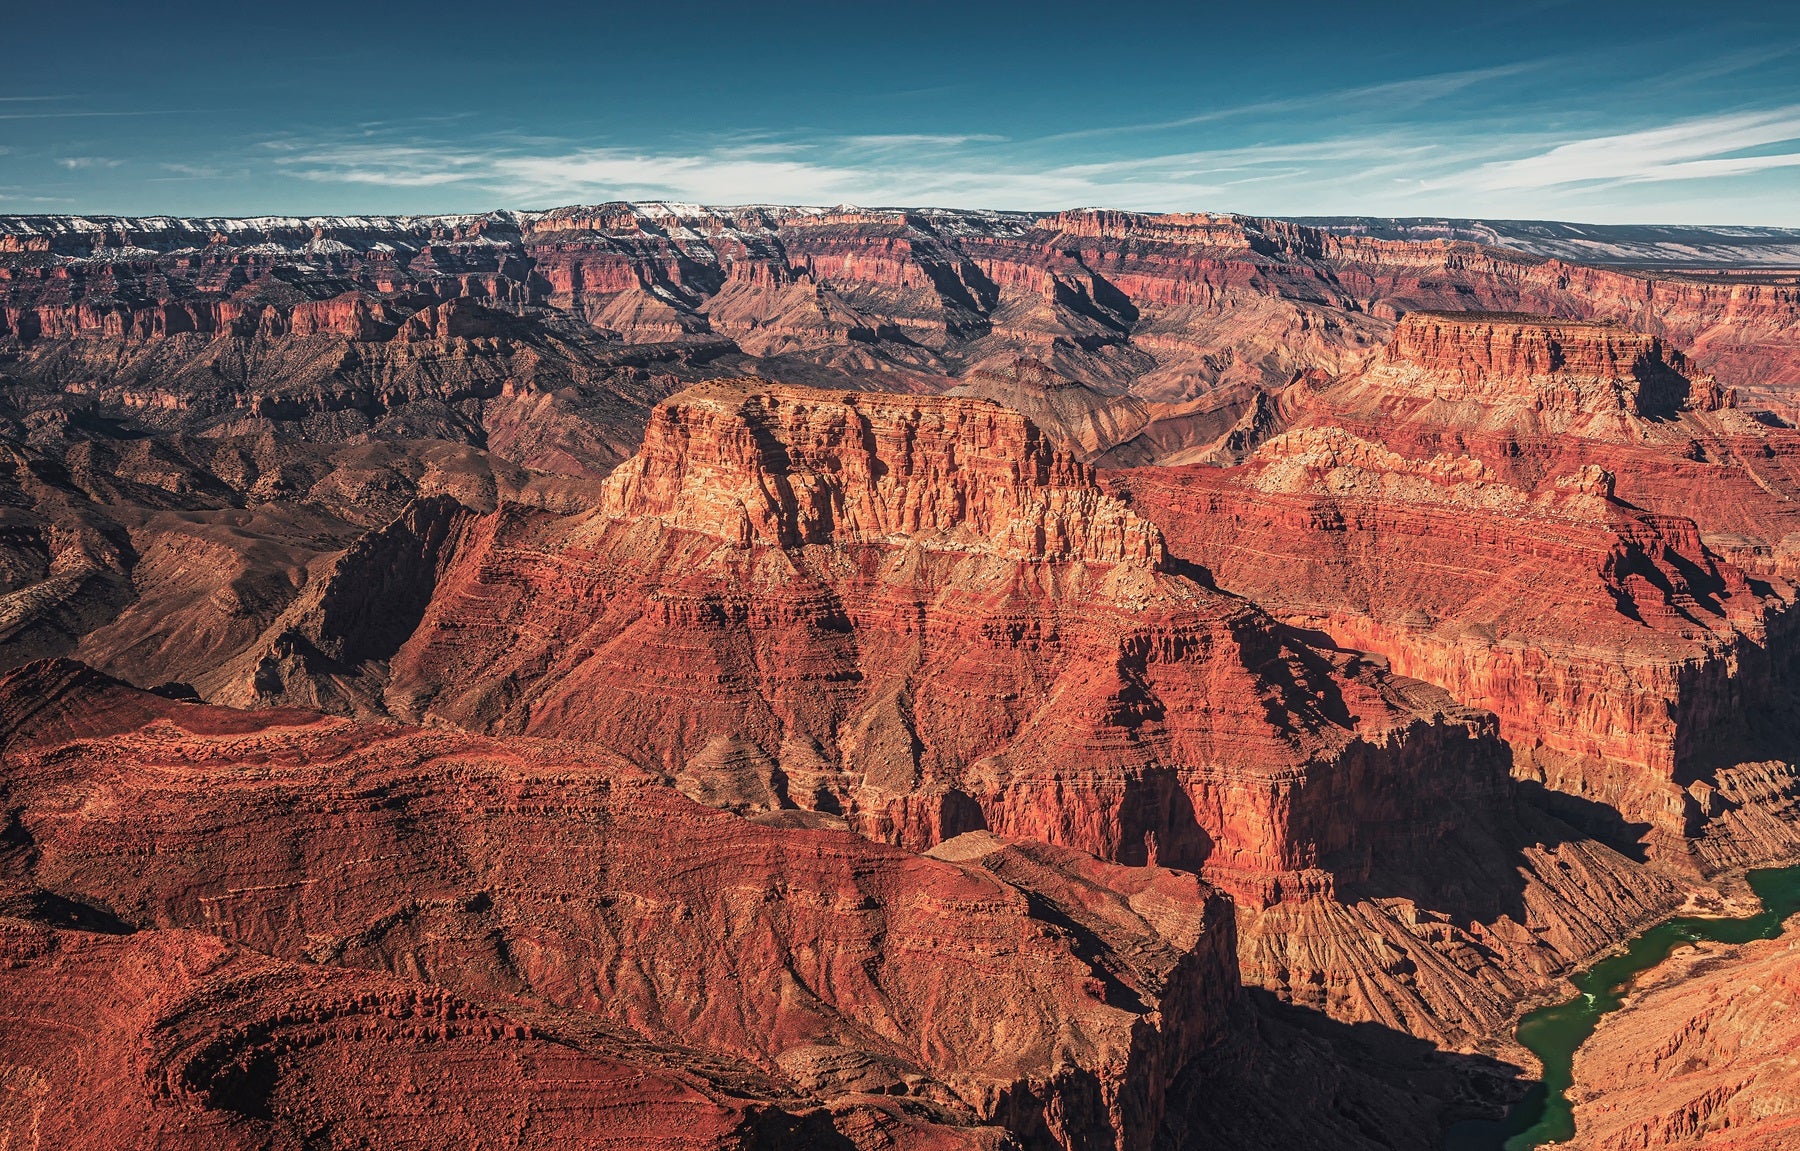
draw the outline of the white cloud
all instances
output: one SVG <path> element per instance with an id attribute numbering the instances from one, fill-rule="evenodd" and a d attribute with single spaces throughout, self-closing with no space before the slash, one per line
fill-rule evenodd
<path id="1" fill-rule="evenodd" d="M 0 205 L 18 204 L 39 205 L 66 204 L 71 202 L 65 198 L 26 194 L 24 190 L 15 186 L 0 186 Z"/>
<path id="2" fill-rule="evenodd" d="M 103 157 L 83 156 L 79 157 L 63 157 L 56 160 L 58 165 L 72 171 L 95 169 L 105 169 L 116 168 L 122 165 L 123 161 L 118 159 Z"/>
<path id="3" fill-rule="evenodd" d="M 1643 182 L 1716 178 L 1800 165 L 1800 106 L 1772 110 L 1694 118 L 1652 129 L 1573 140 L 1529 156 L 1491 162 L 1445 180 L 1440 186 L 1480 191 L 1542 189 L 1591 181 Z M 1785 143 L 1787 150 L 1755 155 L 1733 154 Z"/>
<path id="4" fill-rule="evenodd" d="M 491 179 L 529 198 L 577 197 L 598 190 L 613 196 L 673 197 L 723 203 L 753 201 L 832 201 L 848 198 L 868 186 L 861 171 L 793 159 L 775 159 L 717 153 L 682 155 L 654 155 L 619 149 L 583 149 L 559 155 L 504 157 L 492 162 Z"/>
<path id="5" fill-rule="evenodd" d="M 615 147 L 544 150 L 515 146 L 477 149 L 448 145 L 341 143 L 310 147 L 290 141 L 270 145 L 278 170 L 307 181 L 398 188 L 463 187 L 507 202 L 543 204 L 618 198 L 670 198 L 714 203 L 778 202 L 805 203 L 923 204 L 1042 208 L 1101 202 L 1146 208 L 1189 202 L 1231 185 L 1305 174 L 1302 164 L 1386 157 L 1382 170 L 1428 148 L 1389 140 L 1350 139 L 1297 145 L 1190 152 L 1081 164 L 1024 156 L 1001 137 L 920 135 L 837 137 L 808 142 L 732 142 L 684 152 L 661 152 Z"/>
<path id="6" fill-rule="evenodd" d="M 448 148 L 370 144 L 351 144 L 309 149 L 287 142 L 269 143 L 268 148 L 291 152 L 275 159 L 274 163 L 298 178 L 321 182 L 363 184 L 408 188 L 429 187 L 464 182 L 482 175 L 492 158 Z"/>
<path id="7" fill-rule="evenodd" d="M 538 207 L 616 199 L 675 199 L 720 204 L 760 202 L 985 207 L 1044 211 L 1091 203 L 1141 210 L 1225 210 L 1274 215 L 1363 214 L 1561 218 L 1606 222 L 1674 218 L 1662 205 L 1676 205 L 1691 222 L 1800 224 L 1800 204 L 1758 176 L 1800 164 L 1800 147 L 1783 146 L 1800 134 L 1800 107 L 1685 120 L 1610 134 L 1427 129 L 1410 125 L 1289 142 L 1159 152 L 1069 163 L 1071 149 L 1059 139 L 1013 140 L 985 134 L 904 134 L 796 139 L 736 138 L 679 150 L 623 147 L 576 147 L 540 139 L 508 138 L 456 143 L 283 140 L 260 150 L 274 170 L 312 183 L 454 193 L 460 203 Z M 1680 180 L 1703 194 L 1686 200 L 1644 189 Z M 1438 83 L 1474 82 L 1461 75 Z"/>
<path id="8" fill-rule="evenodd" d="M 843 143 L 853 146 L 877 149 L 909 147 L 934 147 L 951 148 L 973 143 L 998 143 L 1006 141 L 1006 137 L 993 134 L 951 134 L 903 133 L 897 134 L 852 135 L 841 138 Z"/>
<path id="9" fill-rule="evenodd" d="M 1396 108 L 1415 107 L 1493 80 L 1506 78 L 1551 65 L 1555 61 L 1545 60 L 1430 75 L 1291 97 L 1209 109 L 1170 118 L 1105 127 L 1078 129 L 1045 137 L 1049 142 L 1164 131 L 1272 114 L 1290 113 L 1312 109 L 1329 109 L 1339 113 L 1349 107 L 1373 108 L 1389 114 Z"/>

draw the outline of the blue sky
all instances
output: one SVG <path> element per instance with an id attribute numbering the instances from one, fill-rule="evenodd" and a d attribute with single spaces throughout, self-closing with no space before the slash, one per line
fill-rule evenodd
<path id="1" fill-rule="evenodd" d="M 1800 3 L 1472 3 L 1058 4 L 486 4 L 319 0 L 278 5 L 0 1 L 11 49 L 0 85 L 0 211 L 221 214 L 479 211 L 625 198 L 744 202 L 900 204 L 1045 210 L 1095 204 L 1135 209 L 1567 219 L 1576 221 L 1800 224 Z"/>

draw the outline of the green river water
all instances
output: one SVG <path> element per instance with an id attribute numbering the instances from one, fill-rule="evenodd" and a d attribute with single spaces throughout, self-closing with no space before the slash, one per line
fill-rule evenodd
<path id="1" fill-rule="evenodd" d="M 1576 1132 L 1569 1098 L 1574 1052 L 1593 1033 L 1602 1015 L 1619 1007 L 1623 989 L 1635 975 L 1663 961 L 1681 944 L 1705 940 L 1736 944 L 1778 936 L 1784 919 L 1800 910 L 1800 867 L 1752 871 L 1747 881 L 1763 903 L 1763 911 L 1745 918 L 1676 917 L 1635 936 L 1622 952 L 1611 954 L 1571 980 L 1580 992 L 1571 1000 L 1528 1013 L 1521 1020 L 1515 1033 L 1519 1042 L 1538 1056 L 1543 1066 L 1543 1077 L 1502 1121 L 1474 1121 L 1455 1124 L 1449 1134 L 1446 1151 L 1525 1151 L 1572 1138 Z"/>

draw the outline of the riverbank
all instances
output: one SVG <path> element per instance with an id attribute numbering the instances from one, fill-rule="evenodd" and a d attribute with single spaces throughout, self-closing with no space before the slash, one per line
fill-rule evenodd
<path id="1" fill-rule="evenodd" d="M 1574 1062 L 1573 1115 L 1582 1151 L 1672 1151 L 1729 1144 L 1733 1151 L 1789 1151 L 1800 1144 L 1800 917 L 1789 917 L 1779 938 L 1738 944 L 1705 941 L 1683 948 L 1633 981 L 1621 1009 L 1602 1019 L 1592 1038 L 1577 1051 Z"/>
<path id="2" fill-rule="evenodd" d="M 1446 1151 L 1528 1151 L 1573 1138 L 1577 1128 L 1572 1102 L 1566 1095 L 1574 1085 L 1574 1056 L 1606 1015 L 1621 1008 L 1633 979 L 1661 964 L 1683 944 L 1711 940 L 1734 945 L 1777 935 L 1783 921 L 1800 909 L 1800 867 L 1752 870 L 1741 887 L 1725 876 L 1713 890 L 1697 892 L 1677 914 L 1648 928 L 1596 960 L 1587 970 L 1571 977 L 1575 997 L 1523 1012 L 1515 1030 L 1515 1041 L 1539 1063 L 1541 1077 L 1502 1121 L 1468 1121 L 1452 1127 L 1446 1138 Z"/>

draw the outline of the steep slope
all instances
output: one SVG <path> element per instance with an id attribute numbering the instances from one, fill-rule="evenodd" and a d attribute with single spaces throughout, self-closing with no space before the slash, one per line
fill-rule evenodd
<path id="1" fill-rule="evenodd" d="M 1377 676 L 1287 645 L 1256 610 L 1176 574 L 1155 529 L 1100 493 L 1086 468 L 1048 445 L 1018 414 L 977 401 L 816 392 L 744 382 L 700 386 L 657 408 L 642 451 L 611 476 L 594 513 L 557 518 L 502 512 L 455 562 L 419 631 L 397 658 L 390 700 L 401 714 L 478 726 L 597 739 L 677 778 L 723 759 L 756 768 L 766 806 L 788 779 L 788 799 L 843 812 L 872 834 L 920 846 L 972 825 L 1040 835 L 1107 856 L 1269 872 L 1301 866 L 1276 827 L 1234 829 L 1220 811 L 1240 774 L 1250 779 L 1389 754 L 1362 749 L 1345 709 L 1431 744 L 1479 739 L 1479 719 L 1418 720 L 1412 704 Z M 1118 781 L 1086 781 L 1054 767 L 1064 761 L 1117 767 Z M 1194 814 L 1168 813 L 1168 788 L 1184 787 Z M 502 608 L 500 589 L 522 577 L 533 589 Z M 1483 790 L 1480 772 L 1453 788 Z"/>
<path id="2" fill-rule="evenodd" d="M 432 1069 L 455 1059 L 505 1093 L 451 1122 L 524 1122 L 536 1141 L 540 1111 L 591 1140 L 597 1121 L 574 1113 L 588 1090 L 626 1126 L 609 1138 L 657 1137 L 715 1146 L 815 1145 L 823 1122 L 861 1146 L 949 1145 L 993 1144 L 999 1124 L 1032 1146 L 1142 1148 L 1156 1131 L 1168 1082 L 1218 1036 L 1236 985 L 1229 908 L 1190 874 L 1110 865 L 1046 845 L 954 840 L 931 860 L 803 822 L 754 822 L 696 805 L 595 748 L 354 723 L 296 710 L 245 712 L 169 702 L 63 661 L 19 668 L 0 682 L 7 908 L 41 923 L 4 922 L 16 962 L 0 975 L 0 1027 L 29 1033 L 46 1014 L 64 1026 L 121 1015 L 90 1064 L 41 1039 L 8 1046 L 9 1078 L 33 1099 L 117 1083 L 120 1097 L 91 1096 L 83 1105 L 120 1132 L 217 1131 L 245 1139 L 323 1124 L 334 1147 L 432 1108 L 474 1081 L 440 1079 Z M 141 970 L 151 997 L 120 1000 L 117 971 Z M 332 1097 L 353 1062 L 366 1060 L 357 1096 Z M 116 1066 L 142 1035 L 150 1065 Z M 416 1086 L 382 1103 L 384 1075 Z M 450 1137 L 434 1120 L 420 1138 Z M 693 1125 L 663 1127 L 686 1108 Z"/>
<path id="3" fill-rule="evenodd" d="M 1218 592 L 1169 555 L 1160 532 L 1096 487 L 1092 473 L 1015 413 L 978 400 L 814 391 L 743 381 L 702 385 L 658 406 L 641 452 L 607 479 L 598 509 L 562 517 L 506 508 L 470 528 L 418 630 L 392 661 L 386 704 L 405 719 L 602 742 L 701 801 L 743 812 L 801 809 L 915 850 L 976 830 L 1064 845 L 1127 864 L 1158 863 L 1197 870 L 1238 899 L 1245 977 L 1313 1007 L 1461 1043 L 1483 1033 L 1559 970 L 1675 900 L 1676 887 L 1518 799 L 1490 718 L 1350 652 L 1312 648 L 1249 604 Z"/>
<path id="4" fill-rule="evenodd" d="M 1062 376 L 1038 361 L 1023 359 L 973 370 L 945 394 L 994 400 L 1025 415 L 1060 447 L 1088 460 L 1107 466 L 1134 466 L 1155 463 L 1172 464 L 1210 460 L 1225 448 L 1224 442 L 1257 409 L 1262 394 L 1252 389 L 1226 389 L 1186 403 L 1171 404 L 1143 401 L 1129 395 L 1112 395 Z"/>
<path id="5" fill-rule="evenodd" d="M 435 556 L 462 511 L 492 510 L 502 501 L 560 507 L 587 482 L 528 472 L 473 448 L 431 440 L 321 446 L 264 436 L 84 438 L 58 436 L 46 443 L 15 442 L 0 460 L 0 573 L 0 668 L 55 655 L 72 655 L 139 684 L 246 701 L 259 695 L 353 711 L 358 691 L 322 684 L 286 689 L 280 673 L 256 690 L 246 669 L 268 661 L 272 672 L 312 659 L 322 679 L 340 680 L 386 657 L 409 633 L 433 585 Z"/>
<path id="6" fill-rule="evenodd" d="M 1459 700 L 1495 711 L 1522 776 L 1615 810 L 1672 858 L 1691 852 L 1710 866 L 1791 851 L 1793 833 L 1742 814 L 1745 805 L 1783 811 L 1796 794 L 1792 767 L 1759 761 L 1793 758 L 1781 730 L 1791 706 L 1792 588 L 1786 541 L 1794 525 L 1793 481 L 1781 463 L 1800 441 L 1731 407 L 1731 396 L 1658 339 L 1619 328 L 1526 317 L 1411 314 L 1368 368 L 1286 400 L 1285 431 L 1264 443 L 1241 468 L 1137 472 L 1121 477 L 1136 509 L 1164 527 L 1177 553 L 1205 566 L 1221 584 L 1344 646 L 1384 654 L 1398 671 L 1441 685 Z"/>
<path id="7" fill-rule="evenodd" d="M 1792 269 L 1800 266 L 1800 229 L 1744 226 L 1622 225 L 1567 224 L 1553 221 L 1346 217 L 1316 217 L 1295 221 L 1341 235 L 1355 235 L 1391 240 L 1444 240 L 1473 242 L 1571 262 L 1661 268 L 1749 268 Z"/>
<path id="8" fill-rule="evenodd" d="M 1791 1017 L 1800 982 L 1796 934 L 1791 930 L 1783 938 L 1738 946 L 1707 944 L 1685 951 L 1646 975 L 1625 1010 L 1606 1016 L 1593 1038 L 1576 1055 L 1576 1146 L 1586 1151 L 1651 1151 L 1663 1148 L 1731 1148 L 1735 1151 L 1780 1151 L 1800 1139 L 1800 1069 Z"/>
<path id="9" fill-rule="evenodd" d="M 0 917 L 0 951 L 8 967 L 0 982 L 0 1039 L 7 1053 L 0 1085 L 0 1138 L 28 1151 L 61 1146 L 105 1148 L 420 1147 L 636 1147 L 704 1149 L 816 1146 L 820 1134 L 765 1102 L 760 1105 L 714 1090 L 672 1056 L 662 1066 L 622 1042 L 570 1029 L 547 1034 L 517 1016 L 491 1012 L 448 994 L 378 972 L 351 972 L 273 960 L 209 934 L 167 929 L 104 935 Z"/>
<path id="10" fill-rule="evenodd" d="M 1800 287 L 1765 275 L 1662 276 L 1544 259 L 1459 239 L 1379 239 L 1248 217 L 1079 211 L 1038 218 L 1008 213 L 611 204 L 489 216 L 226 220 L 0 217 L 0 343 L 17 352 L 8 372 L 30 385 L 75 386 L 101 406 L 161 426 L 256 420 L 390 430 L 427 426 L 446 438 L 503 438 L 524 465 L 603 468 L 629 452 L 646 408 L 669 389 L 654 377 L 741 373 L 845 387 L 878 375 L 885 390 L 943 390 L 948 380 L 1030 359 L 1065 381 L 1144 400 L 1186 404 L 1223 389 L 1278 388 L 1305 370 L 1348 371 L 1383 343 L 1398 316 L 1418 309 L 1478 307 L 1627 322 L 1692 348 L 1703 366 L 1783 411 L 1800 376 Z M 553 396 L 554 435 L 545 443 L 513 435 L 520 409 L 540 409 Z"/>
<path id="11" fill-rule="evenodd" d="M 1382 344 L 1399 315 L 1431 307 L 1529 312 L 1575 319 L 1610 318 L 1665 335 L 1688 347 L 1729 384 L 1789 385 L 1795 378 L 1796 287 L 1750 278 L 1674 279 L 1541 260 L 1503 249 L 1450 241 L 1388 241 L 1338 235 L 1276 221 L 1205 215 L 1140 216 L 1128 213 L 1085 211 L 1045 218 L 1023 233 L 968 236 L 961 245 L 992 282 L 1055 297 L 1060 283 L 1075 283 L 1081 299 L 1111 301 L 1109 313 L 1130 318 L 1111 343 L 1091 337 L 1093 347 L 1128 349 L 1153 356 L 1156 366 L 1138 370 L 1129 390 L 1146 399 L 1184 399 L 1223 380 L 1278 386 L 1306 368 L 1346 371 Z"/>
<path id="12" fill-rule="evenodd" d="M 1243 217 L 613 206 L 485 216 L 338 220 L 0 219 L 0 667 L 71 655 L 161 694 L 261 709 L 256 716 L 167 703 L 48 664 L 20 671 L 0 732 L 21 732 L 1 797 L 19 1017 L 104 1035 L 74 1061 L 46 1045 L 1 1090 L 118 1094 L 117 1129 L 184 1139 L 401 1138 L 437 1097 L 419 1069 L 410 1101 L 308 1056 L 357 1049 L 371 1067 L 477 1066 L 499 1100 L 529 1090 L 550 1050 L 600 1085 L 639 1075 L 660 1119 L 708 1145 L 1147 1144 L 1153 1136 L 1291 1139 L 1303 1105 L 1340 1146 L 1365 1146 L 1383 1107 L 1423 1146 L 1438 1105 L 1387 1073 L 1396 1032 L 1465 1050 L 1491 1041 L 1519 1003 L 1677 901 L 1694 874 L 1799 848 L 1791 666 L 1800 535 L 1793 392 L 1799 298 L 1790 276 L 1637 273 L 1543 260 L 1450 237 L 1378 239 Z M 204 1088 L 86 1072 L 214 1033 L 267 1032 Z M 96 981 L 116 966 L 165 991 L 135 1010 Z M 1231 963 L 1262 996 L 1227 1005 Z M 512 1122 L 484 1101 L 471 1130 Z M 1238 902 L 1232 935 L 1211 884 Z"/>

